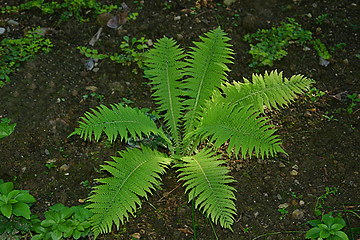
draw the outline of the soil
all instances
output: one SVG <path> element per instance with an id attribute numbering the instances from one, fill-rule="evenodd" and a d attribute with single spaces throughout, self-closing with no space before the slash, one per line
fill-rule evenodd
<path id="1" fill-rule="evenodd" d="M 360 13 L 359 2 L 353 0 L 321 1 L 295 0 L 291 1 L 269 0 L 238 1 L 227 7 L 220 1 L 203 0 L 199 2 L 182 0 L 172 1 L 146 0 L 141 2 L 135 1 L 125 1 L 131 11 L 139 13 L 137 19 L 126 23 L 118 30 L 105 27 L 95 47 L 101 53 L 119 52 L 119 45 L 125 35 L 138 38 L 144 37 L 153 41 L 165 35 L 175 39 L 187 50 L 204 33 L 220 25 L 228 34 L 235 51 L 234 65 L 229 66 L 232 70 L 228 77 L 230 81 L 241 81 L 243 77 L 250 79 L 254 72 L 263 73 L 267 70 L 279 69 L 287 78 L 298 73 L 312 78 L 317 82 L 314 86 L 326 94 L 313 101 L 307 96 L 300 96 L 298 100 L 284 109 L 269 113 L 283 141 L 283 147 L 288 154 L 266 159 L 226 159 L 235 179 L 237 216 L 232 231 L 211 224 L 202 214 L 192 208 L 174 172 L 170 171 L 163 177 L 164 185 L 147 200 L 144 199 L 142 208 L 126 223 L 101 239 L 216 239 L 214 231 L 219 239 L 304 239 L 305 232 L 311 228 L 305 222 L 321 218 L 315 215 L 315 207 L 319 197 L 326 196 L 320 210 L 324 213 L 331 211 L 346 219 L 346 231 L 350 239 L 359 239 L 360 183 L 359 169 L 360 151 L 360 103 L 354 105 L 352 115 L 346 112 L 351 103 L 346 94 L 360 93 L 359 42 L 359 31 Z M 47 35 L 55 45 L 48 54 L 39 53 L 34 60 L 22 64 L 18 71 L 10 76 L 11 82 L 0 89 L 0 117 L 7 117 L 17 124 L 14 133 L 0 141 L 0 178 L 14 183 L 16 188 L 28 190 L 37 200 L 31 212 L 41 215 L 54 203 L 62 203 L 67 206 L 79 205 L 87 197 L 96 178 L 105 176 L 104 172 L 99 171 L 100 165 L 107 161 L 127 144 L 119 142 L 111 146 L 103 139 L 99 142 L 85 142 L 77 136 L 68 138 L 85 112 L 102 104 L 107 105 L 120 102 L 125 98 L 132 101 L 131 107 L 154 108 L 149 86 L 140 69 L 138 75 L 132 71 L 137 65 L 124 66 L 106 60 L 100 61 L 97 72 L 84 70 L 86 57 L 78 52 L 77 46 L 86 46 L 99 27 L 95 17 L 88 13 L 89 22 L 80 23 L 73 18 L 56 26 L 60 14 L 46 15 L 35 8 L 18 14 L 5 14 L 0 17 L 2 22 L 12 19 L 19 22 L 20 26 L 0 36 L 1 38 L 19 36 L 26 29 L 38 26 L 55 28 L 57 32 Z M 327 46 L 332 56 L 328 67 L 320 65 L 317 53 L 310 45 L 310 51 L 304 51 L 302 47 L 290 45 L 287 56 L 270 67 L 250 68 L 249 44 L 242 40 L 245 34 L 254 32 L 259 28 L 277 26 L 291 16 L 305 29 L 309 30 Z M 327 20 L 317 25 L 316 17 L 328 13 Z M 289 206 L 280 214 L 279 205 L 285 203 Z M 326 194 L 326 188 L 338 190 L 336 194 Z M 89 85 L 96 95 L 104 98 L 90 97 Z M 342 49 L 335 47 L 340 43 L 347 44 Z M 120 4 L 114 1 L 102 1 L 107 4 Z"/>

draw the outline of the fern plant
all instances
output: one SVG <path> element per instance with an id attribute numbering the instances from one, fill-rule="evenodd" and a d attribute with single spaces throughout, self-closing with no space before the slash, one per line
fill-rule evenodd
<path id="1" fill-rule="evenodd" d="M 188 196 L 189 201 L 194 200 L 194 205 L 215 223 L 219 224 L 223 227 L 231 229 L 236 213 L 234 187 L 230 185 L 235 181 L 215 150 L 228 142 L 227 151 L 243 155 L 266 157 L 284 151 L 281 147 L 281 142 L 269 120 L 263 114 L 265 105 L 269 110 L 285 106 L 303 92 L 314 81 L 300 75 L 293 76 L 289 79 L 283 77 L 281 73 L 275 71 L 262 75 L 253 75 L 252 81 L 245 79 L 243 83 L 238 82 L 230 83 L 225 79 L 229 70 L 226 64 L 231 63 L 233 52 L 228 38 L 222 29 L 218 28 L 204 34 L 187 55 L 177 44 L 175 40 L 165 37 L 157 41 L 153 49 L 148 51 L 145 74 L 150 80 L 154 99 L 163 118 L 164 126 L 159 128 L 149 117 L 138 109 L 114 103 L 110 108 L 103 105 L 85 114 L 79 122 L 79 126 L 71 135 L 79 135 L 85 140 L 94 138 L 97 142 L 104 132 L 110 142 L 120 138 L 126 142 L 129 138 L 139 138 L 154 135 L 161 136 L 167 144 L 169 155 L 157 151 L 144 146 L 119 152 L 120 157 L 113 157 L 113 161 L 109 161 L 101 167 L 110 173 L 111 177 L 97 179 L 100 185 L 96 186 L 88 200 L 90 203 L 88 207 L 94 214 L 91 219 L 95 235 L 110 232 L 113 224 L 117 227 L 131 216 L 141 204 L 141 198 L 147 198 L 151 192 L 159 183 L 161 176 L 169 166 L 175 168 Z"/>

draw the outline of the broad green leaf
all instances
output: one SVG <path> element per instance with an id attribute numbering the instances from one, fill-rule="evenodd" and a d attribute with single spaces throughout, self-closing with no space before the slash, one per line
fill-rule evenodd
<path id="1" fill-rule="evenodd" d="M 1 207 L 0 209 L 2 213 L 5 217 L 10 218 L 12 214 L 12 206 L 11 204 L 7 204 L 2 206 Z"/>
<path id="2" fill-rule="evenodd" d="M 14 215 L 18 216 L 22 216 L 27 219 L 31 219 L 30 218 L 31 213 L 29 205 L 26 205 L 28 204 L 21 202 L 19 202 L 13 205 L 13 211 Z"/>
<path id="3" fill-rule="evenodd" d="M 22 191 L 22 192 L 18 194 L 18 195 L 14 198 L 20 202 L 27 203 L 32 203 L 36 201 L 36 199 L 26 191 Z"/>
<path id="4" fill-rule="evenodd" d="M 319 229 L 321 228 L 315 227 L 313 228 L 312 228 L 306 233 L 305 238 L 308 239 L 318 238 L 321 230 Z"/>
<path id="5" fill-rule="evenodd" d="M 13 183 L 11 182 L 8 182 L 0 184 L 0 193 L 6 196 L 13 190 Z"/>
<path id="6" fill-rule="evenodd" d="M 335 236 L 342 240 L 349 240 L 348 236 L 342 231 L 337 231 L 336 233 L 335 231 Z"/>

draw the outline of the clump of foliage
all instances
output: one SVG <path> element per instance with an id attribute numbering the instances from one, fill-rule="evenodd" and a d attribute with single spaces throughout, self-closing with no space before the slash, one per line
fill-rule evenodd
<path id="1" fill-rule="evenodd" d="M 23 38 L 15 39 L 10 39 L 4 38 L 0 43 L 0 87 L 4 86 L 6 83 L 10 82 L 10 74 L 17 70 L 21 63 L 22 62 L 32 59 L 38 51 L 42 51 L 46 53 L 50 51 L 50 49 L 53 45 L 49 39 L 45 38 L 39 34 L 36 29 L 26 33 L 26 34 Z"/>
<path id="2" fill-rule="evenodd" d="M 314 40 L 311 32 L 303 29 L 300 24 L 296 22 L 294 18 L 288 18 L 288 23 L 281 22 L 280 26 L 269 29 L 259 29 L 256 33 L 250 34 L 245 35 L 244 40 L 249 43 L 251 48 L 249 52 L 252 55 L 253 59 L 252 63 L 248 66 L 252 67 L 265 66 L 273 66 L 273 62 L 281 59 L 289 53 L 286 50 L 290 43 L 295 43 L 302 46 L 305 46 L 305 44 L 310 42 L 314 47 L 318 53 L 318 55 L 328 60 L 331 56 L 328 52 L 324 44 L 318 39 Z M 257 42 L 256 45 L 252 44 L 253 42 Z"/>
<path id="3" fill-rule="evenodd" d="M 0 122 L 0 140 L 3 140 L 1 139 L 8 136 L 14 131 L 16 124 L 17 123 L 11 124 L 10 125 L 11 119 L 6 118 L 2 118 Z"/>
<path id="4" fill-rule="evenodd" d="M 236 213 L 234 187 L 230 185 L 235 181 L 229 174 L 230 170 L 225 167 L 220 155 L 216 150 L 227 143 L 227 151 L 231 153 L 261 157 L 271 156 L 284 151 L 274 128 L 264 116 L 264 105 L 270 110 L 285 106 L 300 94 L 314 81 L 300 75 L 293 76 L 289 79 L 283 77 L 281 73 L 275 71 L 264 75 L 253 75 L 252 81 L 245 79 L 243 83 L 239 82 L 230 83 L 225 79 L 229 70 L 226 64 L 231 63 L 233 51 L 223 30 L 218 28 L 205 34 L 187 55 L 178 45 L 175 40 L 164 37 L 155 43 L 155 47 L 149 50 L 145 63 L 146 69 L 145 74 L 150 80 L 154 98 L 158 105 L 157 109 L 165 124 L 159 128 L 150 117 L 138 109 L 121 104 L 114 104 L 109 108 L 103 105 L 86 113 L 79 123 L 79 127 L 69 136 L 78 134 L 85 140 L 94 138 L 97 142 L 104 132 L 110 142 L 114 142 L 117 138 L 126 141 L 130 138 L 136 139 L 156 135 L 164 139 L 169 155 L 142 145 L 138 148 L 129 148 L 120 152 L 118 156 L 102 165 L 102 169 L 107 171 L 113 176 L 96 180 L 101 184 L 96 186 L 88 200 L 91 204 L 87 207 L 95 214 L 90 218 L 95 236 L 111 231 L 113 223 L 119 228 L 120 223 L 124 223 L 141 205 L 141 197 L 147 198 L 159 183 L 161 177 L 168 167 L 175 168 L 178 174 L 179 181 L 183 182 L 189 201 L 194 201 L 194 206 L 201 211 L 214 222 L 230 230 Z"/>
<path id="5" fill-rule="evenodd" d="M 78 239 L 81 237 L 85 237 L 89 235 L 91 226 L 88 220 L 93 214 L 90 210 L 87 209 L 82 206 L 74 206 L 70 208 L 65 206 L 61 204 L 56 204 L 51 206 L 49 211 L 45 211 L 45 219 L 34 229 L 37 234 L 32 237 L 32 240 L 49 239 L 60 239 L 69 238 Z"/>
<path id="6" fill-rule="evenodd" d="M 316 239 L 321 240 L 319 239 L 338 240 L 347 240 L 349 239 L 345 232 L 341 231 L 346 225 L 345 220 L 339 217 L 333 217 L 331 213 L 329 213 L 322 216 L 322 220 L 313 220 L 306 222 L 309 224 L 313 227 L 306 233 L 305 238 L 308 239 Z"/>
<path id="7" fill-rule="evenodd" d="M 82 54 L 89 58 L 96 59 L 110 59 L 110 60 L 121 64 L 124 66 L 129 66 L 132 64 L 136 64 L 138 68 L 142 69 L 143 67 L 146 54 L 146 51 L 148 47 L 146 43 L 149 40 L 143 37 L 139 39 L 135 37 L 131 38 L 127 36 L 124 36 L 124 41 L 121 42 L 120 47 L 120 53 L 113 53 L 103 54 L 99 53 L 96 49 L 91 49 L 84 46 L 79 46 L 78 48 Z M 133 72 L 137 74 L 138 72 L 137 68 L 133 68 Z"/>
<path id="8" fill-rule="evenodd" d="M 31 9 L 32 8 L 38 8 L 45 14 L 54 14 L 57 10 L 61 12 L 59 23 L 63 21 L 67 21 L 70 17 L 74 17 L 80 22 L 85 22 L 89 20 L 89 19 L 85 17 L 86 13 L 85 12 L 92 9 L 95 13 L 95 15 L 105 12 L 110 12 L 115 9 L 119 9 L 117 5 L 104 5 L 95 0 L 69 0 L 55 1 L 35 0 L 31 0 L 20 4 L 21 5 L 15 5 L 13 6 L 7 5 L 0 8 L 0 11 L 2 14 L 7 13 L 11 13 L 18 12 Z"/>

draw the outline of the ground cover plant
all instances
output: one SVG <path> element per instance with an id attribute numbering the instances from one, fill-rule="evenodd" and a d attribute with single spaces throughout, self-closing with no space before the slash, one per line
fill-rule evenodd
<path id="1" fill-rule="evenodd" d="M 251 82 L 245 79 L 245 83 L 234 82 L 234 85 L 226 82 L 227 63 L 231 63 L 232 51 L 228 43 L 229 39 L 221 29 L 218 28 L 205 34 L 201 42 L 194 42 L 195 46 L 189 54 L 190 58 L 184 62 L 186 56 L 174 40 L 166 37 L 160 39 L 148 53 L 146 63 L 147 69 L 145 73 L 151 80 L 153 96 L 159 105 L 158 110 L 164 119 L 166 129 L 158 128 L 153 120 L 139 110 L 118 104 L 114 104 L 109 108 L 103 105 L 85 114 L 79 126 L 71 135 L 78 134 L 85 140 L 94 137 L 97 142 L 103 132 L 112 143 L 118 138 L 127 142 L 129 136 L 135 138 L 154 134 L 163 138 L 170 152 L 169 157 L 142 145 L 140 149 L 128 149 L 119 153 L 120 157 L 113 157 L 114 162 L 109 161 L 101 167 L 113 176 L 97 180 L 103 184 L 96 187 L 89 199 L 91 203 L 88 207 L 94 214 L 91 219 L 95 236 L 110 232 L 113 222 L 119 229 L 119 224 L 128 220 L 129 214 L 134 215 L 137 205 L 141 205 L 140 197 L 146 197 L 159 183 L 159 179 L 167 167 L 171 166 L 177 169 L 179 181 L 183 181 L 189 201 L 194 200 L 196 208 L 200 209 L 209 219 L 225 228 L 231 228 L 236 210 L 234 200 L 234 189 L 230 184 L 235 180 L 228 175 L 229 171 L 215 153 L 217 149 L 228 141 L 228 151 L 244 157 L 254 154 L 259 157 L 273 156 L 284 151 L 272 125 L 267 124 L 268 120 L 258 115 L 264 111 L 264 105 L 269 109 L 285 106 L 309 87 L 314 81 L 298 74 L 288 79 L 276 72 L 267 73 L 263 76 L 254 74 Z"/>
<path id="2" fill-rule="evenodd" d="M 358 3 L 350 0 L 328 1 L 284 1 L 280 0 L 228 1 L 219 0 L 195 1 L 182 0 L 174 1 L 124 1 L 129 9 L 127 22 L 110 28 L 99 19 L 125 13 L 122 7 L 107 11 L 104 6 L 118 6 L 123 1 L 103 0 L 96 2 L 104 12 L 89 6 L 94 1 L 71 1 L 80 8 L 53 8 L 49 3 L 61 4 L 69 1 L 12 0 L 0 2 L 0 39 L 22 39 L 30 29 L 50 29 L 39 32 L 54 45 L 48 53 L 38 51 L 35 57 L 19 63 L 15 71 L 8 75 L 11 80 L 0 88 L 0 121 L 6 136 L 0 139 L 0 178 L 7 182 L 13 182 L 14 189 L 27 190 L 37 200 L 29 205 L 31 212 L 30 219 L 13 214 L 9 219 L 0 212 L 0 239 L 29 239 L 36 235 L 64 237 L 67 231 L 76 228 L 69 226 L 75 215 L 65 219 L 66 224 L 59 229 L 48 223 L 56 218 L 50 218 L 41 225 L 54 205 L 62 204 L 68 208 L 87 205 L 86 200 L 95 187 L 104 185 L 93 179 L 106 179 L 112 176 L 102 165 L 111 167 L 105 162 L 129 156 L 128 152 L 158 152 L 172 160 L 146 197 L 138 196 L 141 206 L 135 203 L 134 217 L 129 213 L 117 230 L 113 225 L 111 232 L 99 235 L 96 239 L 238 239 L 242 240 L 271 239 L 305 239 L 306 233 L 314 227 L 306 223 L 310 220 L 322 220 L 322 216 L 329 213 L 345 220 L 346 226 L 341 229 L 351 240 L 360 238 L 359 180 L 360 139 L 359 128 L 360 107 L 359 98 L 359 24 Z M 151 50 L 156 40 L 165 36 L 175 39 L 184 51 L 186 65 L 194 41 L 219 25 L 226 32 L 234 54 L 227 65 L 226 79 L 231 86 L 245 83 L 244 77 L 252 83 L 254 70 L 264 78 L 277 68 L 283 79 L 301 74 L 317 82 L 295 101 L 280 109 L 265 109 L 258 117 L 265 117 L 278 139 L 282 139 L 281 147 L 288 155 L 281 153 L 264 158 L 227 152 L 230 148 L 227 142 L 217 149 L 211 135 L 199 146 L 191 141 L 194 151 L 201 153 L 209 151 L 222 162 L 221 167 L 228 170 L 229 186 L 233 188 L 235 211 L 232 230 L 213 223 L 199 207 L 195 208 L 196 197 L 184 185 L 176 164 L 187 164 L 182 158 L 196 156 L 196 152 L 173 154 L 170 149 L 176 145 L 163 117 L 166 112 L 157 112 L 161 105 L 152 97 L 156 84 L 148 84 L 153 81 L 143 77 L 143 70 L 135 62 L 120 64 L 106 59 L 92 62 L 95 66 L 91 70 L 86 68 L 89 58 L 102 54 L 123 53 L 119 47 L 125 36 L 130 40 L 149 39 L 146 44 Z M 79 117 L 102 104 L 111 110 L 118 102 L 130 109 L 137 108 L 148 117 L 165 133 L 166 138 L 152 133 L 147 136 L 128 137 L 124 142 L 119 136 L 111 143 L 103 133 L 98 141 L 83 141 L 78 135 L 67 138 L 78 126 Z M 289 23 L 287 18 L 292 18 L 305 30 L 311 31 L 313 38 L 321 40 L 331 56 L 329 60 L 319 63 L 320 57 L 313 43 L 309 42 L 305 46 L 296 46 L 297 40 L 290 40 L 286 57 L 273 61 L 273 66 L 266 65 L 249 68 L 248 64 L 253 61 L 249 43 L 243 40 L 245 35 L 255 33 L 260 29 L 270 29 L 281 26 L 281 22 Z M 225 97 L 226 83 L 218 89 L 222 94 L 212 95 L 211 102 Z M 185 143 L 184 121 L 180 121 L 180 146 Z M 78 45 L 95 51 L 87 57 L 79 53 Z M 183 84 L 189 76 L 184 68 L 184 76 L 177 82 Z M 69 239 L 83 234 L 81 226 L 77 224 L 78 232 Z M 22 9 L 21 4 L 42 4 Z M 94 239 L 90 230 L 84 239 Z M 46 232 L 34 228 L 39 226 L 45 228 Z M 140 75 L 132 72 L 135 67 Z M 52 212 L 49 216 L 60 216 Z"/>

